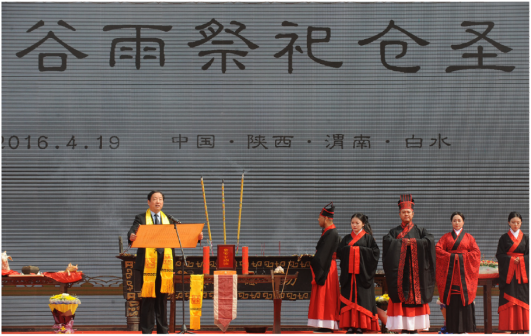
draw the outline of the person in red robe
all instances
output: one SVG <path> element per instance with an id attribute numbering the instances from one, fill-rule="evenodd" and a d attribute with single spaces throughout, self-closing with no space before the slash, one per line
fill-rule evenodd
<path id="1" fill-rule="evenodd" d="M 367 216 L 361 213 L 355 213 L 351 218 L 351 222 L 352 232 L 344 237 L 340 243 L 337 252 L 338 257 L 341 261 L 340 265 L 341 271 L 340 281 L 341 287 L 341 295 L 340 328 L 347 329 L 347 334 L 351 334 L 356 333 L 361 334 L 364 332 L 375 333 L 380 330 L 377 314 L 375 299 L 374 282 L 374 278 L 380 254 L 380 251 L 373 236 L 369 221 Z"/>
<path id="2" fill-rule="evenodd" d="M 453 230 L 443 235 L 436 245 L 436 281 L 441 302 L 446 304 L 446 324 L 447 332 L 452 333 L 465 333 L 474 332 L 476 328 L 475 317 L 475 308 L 474 301 L 476 294 L 478 283 L 479 268 L 481 260 L 481 252 L 473 236 L 463 230 L 465 216 L 460 212 L 454 212 L 451 216 Z"/>
<path id="3" fill-rule="evenodd" d="M 386 327 L 390 330 L 406 333 L 418 333 L 419 329 L 428 329 L 430 325 L 429 317 L 430 311 L 429 304 L 432 300 L 435 283 L 435 248 L 434 237 L 427 230 L 416 225 L 412 221 L 414 214 L 413 208 L 415 203 L 411 195 L 402 195 L 398 203 L 400 216 L 402 224 L 390 230 L 388 234 L 383 237 L 383 265 L 390 298 L 387 313 L 388 317 Z"/>
<path id="4" fill-rule="evenodd" d="M 316 327 L 315 333 L 330 333 L 338 329 L 339 313 L 339 297 L 340 293 L 336 260 L 336 251 L 339 244 L 339 237 L 333 221 L 335 205 L 330 203 L 322 209 L 318 221 L 320 226 L 323 230 L 320 238 L 317 244 L 315 254 L 310 264 L 312 273 L 312 288 L 308 316 L 308 326 Z"/>
<path id="5" fill-rule="evenodd" d="M 499 283 L 500 291 L 498 312 L 499 314 L 499 330 L 508 331 L 512 333 L 529 333 L 529 237 L 521 231 L 522 217 L 518 212 L 511 212 L 508 218 L 510 230 L 500 237 L 498 245 L 496 256 L 498 260 L 499 272 Z"/>

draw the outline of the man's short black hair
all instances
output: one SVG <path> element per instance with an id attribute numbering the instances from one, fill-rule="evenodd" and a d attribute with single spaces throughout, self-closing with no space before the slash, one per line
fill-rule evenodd
<path id="1" fill-rule="evenodd" d="M 151 201 L 152 195 L 156 193 L 160 193 L 162 196 L 164 201 L 165 197 L 164 194 L 162 192 L 155 190 L 153 191 L 152 191 L 148 194 L 147 198 L 150 202 Z"/>

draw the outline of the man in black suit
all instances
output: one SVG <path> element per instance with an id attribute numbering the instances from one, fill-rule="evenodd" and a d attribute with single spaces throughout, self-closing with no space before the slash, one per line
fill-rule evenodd
<path id="1" fill-rule="evenodd" d="M 158 248 L 156 252 L 157 256 L 157 260 L 155 286 L 155 297 L 143 297 L 141 305 L 140 327 L 143 334 L 151 334 L 156 320 L 157 330 L 158 334 L 168 334 L 167 310 L 167 306 L 166 302 L 168 293 L 161 293 L 161 271 L 164 259 L 164 248 Z M 161 212 L 164 202 L 164 195 L 159 191 L 151 191 L 147 197 L 149 209 L 145 212 L 137 215 L 128 233 L 129 245 L 137 238 L 136 233 L 140 225 L 146 225 L 147 220 L 154 225 L 161 224 L 169 224 L 168 219 L 165 214 Z M 133 269 L 144 272 L 146 253 L 146 248 L 139 248 L 137 251 L 137 256 Z M 203 234 L 200 233 L 198 240 L 203 239 Z M 174 256 L 174 250 L 171 248 L 171 255 Z"/>

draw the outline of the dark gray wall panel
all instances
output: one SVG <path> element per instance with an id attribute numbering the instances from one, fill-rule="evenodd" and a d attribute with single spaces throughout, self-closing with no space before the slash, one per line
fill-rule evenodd
<path id="1" fill-rule="evenodd" d="M 267 254 L 276 255 L 281 241 L 281 254 L 313 253 L 320 233 L 316 218 L 321 207 L 333 200 L 337 206 L 336 224 L 342 236 L 349 232 L 349 216 L 359 210 L 369 216 L 378 243 L 390 228 L 399 224 L 396 202 L 400 193 L 412 193 L 417 202 L 414 222 L 425 227 L 438 238 L 451 229 L 449 215 L 458 209 L 466 214 L 466 230 L 475 237 L 484 256 L 493 259 L 498 238 L 507 230 L 506 215 L 515 209 L 524 215 L 524 232 L 528 232 L 529 197 L 529 4 L 524 2 L 474 3 L 143 3 L 2 3 L 2 249 L 13 257 L 12 268 L 33 264 L 45 271 L 58 271 L 73 261 L 88 275 L 120 275 L 116 237 L 125 236 L 136 214 L 146 210 L 146 194 L 154 188 L 166 192 L 165 210 L 186 222 L 205 222 L 200 176 L 204 176 L 214 244 L 222 243 L 221 180 L 225 179 L 228 243 L 236 242 L 240 177 L 246 171 L 242 216 L 241 245 L 248 245 L 251 254 L 259 254 L 263 243 Z M 134 36 L 134 29 L 103 31 L 104 26 L 126 24 L 169 25 L 168 33 L 144 28 L 141 37 L 159 38 L 165 42 L 165 66 L 160 66 L 157 60 L 142 58 L 140 69 L 135 68 L 134 59 L 117 59 L 114 68 L 108 64 L 113 39 Z M 125 324 L 121 298 L 82 298 L 79 324 Z M 234 31 L 233 19 L 248 26 L 240 34 L 260 47 L 253 51 L 233 35 L 224 32 L 214 39 L 234 40 L 233 46 L 205 44 L 192 49 L 187 44 L 202 38 L 195 27 L 214 19 Z M 327 67 L 309 59 L 306 41 L 308 26 L 331 28 L 330 42 L 312 45 L 316 58 L 344 62 L 340 68 Z M 480 46 L 497 57 L 483 59 L 485 65 L 515 66 L 511 72 L 485 69 L 444 72 L 449 65 L 477 65 L 477 59 L 462 58 L 463 53 L 477 53 Z M 222 73 L 219 54 L 208 70 L 201 69 L 211 56 L 199 57 L 198 52 L 229 47 L 249 54 L 235 58 L 247 67 L 240 71 L 229 54 L 226 73 Z M 398 60 L 399 47 L 387 46 L 387 62 L 396 66 L 421 66 L 417 74 L 386 70 L 380 59 L 380 41 L 407 41 L 407 54 Z M 487 26 L 461 27 L 464 21 L 495 23 L 487 37 L 513 50 L 503 53 L 484 39 L 461 50 L 450 48 L 475 38 L 466 28 L 482 33 Z M 3 325 L 22 324 L 14 313 L 34 306 L 34 298 L 4 298 Z M 67 53 L 66 71 L 38 71 L 38 53 Z M 237 324 L 263 324 L 263 305 L 242 302 Z M 288 44 L 288 38 L 275 39 L 278 33 L 296 33 L 303 53 L 293 52 L 293 73 L 289 74 L 287 56 L 273 57 Z M 79 59 L 51 39 L 20 59 L 16 54 L 44 38 L 49 31 L 88 57 Z M 307 302 L 288 303 L 284 323 L 305 325 Z M 381 33 L 391 22 L 429 43 L 422 47 L 395 28 L 376 41 L 361 47 L 358 42 Z M 215 135 L 215 148 L 197 148 L 197 135 Z M 41 305 L 31 324 L 50 324 L 50 315 Z M 326 147 L 333 134 L 344 134 L 344 149 Z M 293 136 L 291 148 L 276 148 L 274 136 Z M 356 135 L 370 136 L 370 148 L 354 148 Z M 248 144 L 248 136 L 265 136 L 267 149 Z M 406 138 L 423 138 L 423 148 L 406 148 Z M 213 320 L 207 300 L 202 323 L 211 324 Z M 442 324 L 442 317 L 433 303 L 432 324 Z M 108 148 L 112 135 L 121 139 L 118 149 Z M 104 306 L 105 321 L 94 312 L 98 303 Z M 180 136 L 189 138 L 181 147 L 171 139 Z M 75 28 L 75 32 L 57 24 L 60 19 Z M 73 135 L 78 145 L 75 149 L 66 146 Z M 441 135 L 450 146 L 433 144 Z M 153 54 L 143 50 L 155 44 L 142 44 L 142 57 Z M 296 22 L 298 27 L 282 27 L 282 21 Z M 41 19 L 45 25 L 27 33 Z M 46 66 L 55 63 L 45 58 Z"/>

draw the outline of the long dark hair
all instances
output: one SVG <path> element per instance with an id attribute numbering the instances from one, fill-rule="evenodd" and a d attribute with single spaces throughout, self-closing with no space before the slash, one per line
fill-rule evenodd
<path id="1" fill-rule="evenodd" d="M 351 222 L 353 218 L 357 218 L 358 219 L 364 224 L 363 228 L 367 234 L 373 235 L 372 230 L 370 225 L 368 216 L 367 216 L 362 213 L 354 213 L 356 214 L 352 215 L 351 220 Z"/>
<path id="2" fill-rule="evenodd" d="M 451 216 L 451 221 L 453 220 L 454 216 L 458 215 L 462 218 L 463 222 L 465 221 L 465 217 L 464 214 L 458 211 L 454 212 L 453 212 Z"/>
<path id="3" fill-rule="evenodd" d="M 523 223 L 523 219 L 521 215 L 517 212 L 514 212 L 514 211 L 510 213 L 508 217 L 508 222 L 510 222 L 512 218 L 518 217 Z"/>

